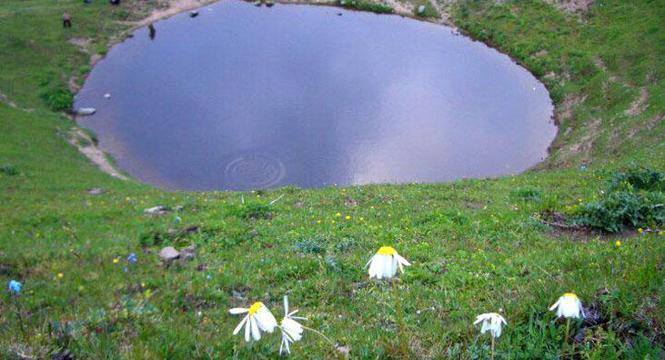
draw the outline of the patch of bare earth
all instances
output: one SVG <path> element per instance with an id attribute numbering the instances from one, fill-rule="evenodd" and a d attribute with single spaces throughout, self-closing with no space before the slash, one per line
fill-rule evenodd
<path id="1" fill-rule="evenodd" d="M 411 6 L 404 3 L 398 0 L 385 0 L 386 4 L 392 7 L 397 14 L 409 14 L 413 11 L 412 10 Z"/>
<path id="2" fill-rule="evenodd" d="M 624 112 L 625 115 L 630 116 L 636 116 L 640 114 L 646 110 L 648 106 L 648 102 L 649 94 L 647 88 L 644 87 L 640 89 L 640 93 L 638 97 L 631 103 L 629 108 Z"/>
<path id="3" fill-rule="evenodd" d="M 92 139 L 82 130 L 78 128 L 73 128 L 70 132 L 68 142 L 74 146 L 102 171 L 116 178 L 123 180 L 127 180 L 129 179 L 115 168 L 108 159 L 103 151 L 97 147 Z"/>
<path id="4" fill-rule="evenodd" d="M 16 104 L 12 101 L 5 95 L 1 93 L 0 94 L 0 102 L 2 102 L 10 106 L 11 107 L 16 108 Z"/>
<path id="5" fill-rule="evenodd" d="M 82 38 L 74 37 L 76 38 L 71 38 L 68 42 L 78 47 L 82 52 L 87 53 L 88 53 L 88 47 L 93 39 L 87 38 Z"/>
<path id="6" fill-rule="evenodd" d="M 170 0 L 165 2 L 158 8 L 153 10 L 150 15 L 134 24 L 137 27 L 147 26 L 149 24 L 162 19 L 167 18 L 182 12 L 192 10 L 214 2 L 214 0 Z"/>
<path id="7" fill-rule="evenodd" d="M 587 11 L 594 1 L 592 0 L 545 0 L 549 3 L 555 6 L 561 10 L 570 13 L 583 13 Z"/>

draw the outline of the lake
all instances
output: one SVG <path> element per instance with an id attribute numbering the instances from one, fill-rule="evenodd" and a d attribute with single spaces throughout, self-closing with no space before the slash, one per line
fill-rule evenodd
<path id="1" fill-rule="evenodd" d="M 463 178 L 478 178 L 520 173 L 544 159 L 557 130 L 552 118 L 553 108 L 548 92 L 536 78 L 505 55 L 480 43 L 454 33 L 451 28 L 392 15 L 379 15 L 322 6 L 276 4 L 269 8 L 238 1 L 223 1 L 200 9 L 197 18 L 186 13 L 155 23 L 156 35 L 152 40 L 146 27 L 136 30 L 131 38 L 115 46 L 94 68 L 75 100 L 77 107 L 96 107 L 96 114 L 76 119 L 80 125 L 97 132 L 100 147 L 113 156 L 119 167 L 138 180 L 168 190 L 246 190 L 286 186 L 313 187 L 375 183 L 440 182 Z"/>

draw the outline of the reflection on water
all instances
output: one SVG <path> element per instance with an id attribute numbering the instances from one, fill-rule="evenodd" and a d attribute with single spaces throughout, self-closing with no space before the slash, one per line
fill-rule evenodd
<path id="1" fill-rule="evenodd" d="M 160 36 L 151 41 L 148 28 L 136 30 L 136 36 L 113 48 L 106 59 L 97 65 L 77 98 L 77 105 L 97 107 L 96 115 L 80 120 L 82 125 L 97 131 L 101 147 L 112 154 L 120 166 L 137 179 L 169 189 L 207 190 L 214 189 L 249 189 L 287 185 L 307 187 L 385 182 L 436 182 L 468 177 L 484 177 L 521 172 L 542 159 L 557 130 L 550 119 L 553 108 L 544 86 L 506 56 L 468 38 L 453 35 L 449 28 L 391 16 L 381 16 L 317 6 L 279 5 L 269 8 L 233 1 L 226 1 L 201 9 L 196 19 L 183 14 L 155 24 Z"/>

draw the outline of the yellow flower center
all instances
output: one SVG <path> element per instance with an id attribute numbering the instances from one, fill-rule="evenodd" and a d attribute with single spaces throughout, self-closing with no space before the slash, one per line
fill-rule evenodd
<path id="1" fill-rule="evenodd" d="M 253 315 L 264 305 L 260 302 L 256 302 L 250 306 L 248 313 L 249 311 L 249 315 Z"/>
<path id="2" fill-rule="evenodd" d="M 572 293 L 566 293 L 562 296 L 565 298 L 567 298 L 573 300 L 577 300 L 578 298 L 576 294 Z"/>
<path id="3" fill-rule="evenodd" d="M 378 255 L 395 255 L 397 254 L 396 250 L 392 247 L 388 246 L 382 246 L 377 252 Z"/>

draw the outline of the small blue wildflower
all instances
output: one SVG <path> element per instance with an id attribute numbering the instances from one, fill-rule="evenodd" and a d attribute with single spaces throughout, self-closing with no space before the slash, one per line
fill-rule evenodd
<path id="1" fill-rule="evenodd" d="M 126 273 L 128 272 L 128 267 L 125 266 L 122 271 Z"/>
<path id="2" fill-rule="evenodd" d="M 582 164 L 581 166 L 580 164 L 580 169 L 581 171 L 585 171 L 587 170 L 587 166 L 586 164 Z"/>
<path id="3" fill-rule="evenodd" d="M 22 289 L 22 284 L 19 282 L 15 280 L 10 280 L 8 286 L 9 292 L 14 295 L 19 295 Z"/>
<path id="4" fill-rule="evenodd" d="M 213 279 L 212 278 L 212 277 L 209 273 L 207 276 L 206 274 L 206 279 L 209 280 Z"/>
<path id="5" fill-rule="evenodd" d="M 135 253 L 131 253 L 127 258 L 127 262 L 131 264 L 133 264 L 137 262 L 137 257 Z"/>

